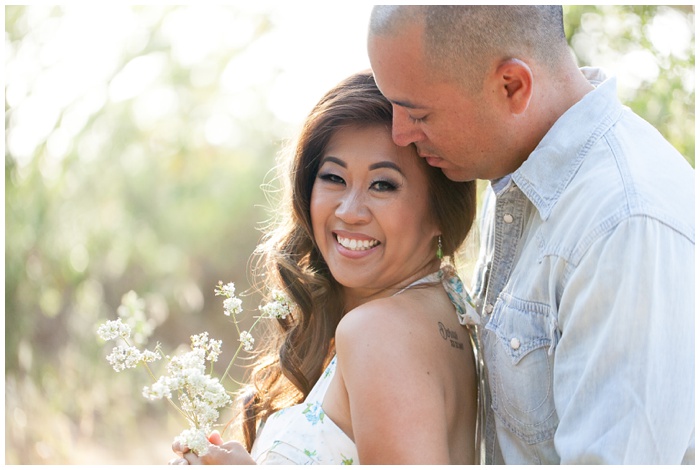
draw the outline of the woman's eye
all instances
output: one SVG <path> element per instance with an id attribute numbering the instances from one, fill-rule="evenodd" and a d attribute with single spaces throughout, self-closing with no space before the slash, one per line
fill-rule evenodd
<path id="1" fill-rule="evenodd" d="M 418 124 L 424 122 L 425 118 L 426 117 L 415 118 L 417 117 L 409 116 L 413 124 Z"/>
<path id="2" fill-rule="evenodd" d="M 394 183 L 390 181 L 383 180 L 379 180 L 372 183 L 371 188 L 373 189 L 381 192 L 392 191 L 396 190 L 398 186 Z"/>
<path id="3" fill-rule="evenodd" d="M 336 184 L 344 184 L 344 180 L 339 176 L 332 173 L 319 173 L 318 178 L 324 181 Z"/>

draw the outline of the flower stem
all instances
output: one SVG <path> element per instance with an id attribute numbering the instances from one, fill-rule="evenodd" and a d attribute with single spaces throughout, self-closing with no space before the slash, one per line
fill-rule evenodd
<path id="1" fill-rule="evenodd" d="M 243 343 L 239 343 L 238 347 L 232 358 L 229 363 L 223 375 L 223 377 L 229 377 L 228 372 L 229 374 L 229 371 L 233 365 L 240 352 L 241 348 L 243 347 Z"/>

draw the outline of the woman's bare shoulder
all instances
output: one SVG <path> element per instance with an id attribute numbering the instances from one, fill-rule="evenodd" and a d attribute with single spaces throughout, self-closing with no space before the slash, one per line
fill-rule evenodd
<path id="1" fill-rule="evenodd" d="M 336 343 L 340 349 L 346 345 L 354 351 L 361 347 L 368 349 L 367 354 L 376 354 L 389 353 L 391 349 L 403 350 L 405 354 L 418 355 L 423 354 L 423 349 L 431 343 L 438 331 L 439 320 L 444 317 L 455 316 L 454 308 L 449 302 L 440 286 L 414 289 L 395 296 L 378 299 L 368 302 L 347 313 L 340 322 L 336 331 Z"/>
<path id="2" fill-rule="evenodd" d="M 409 327 L 413 319 L 418 319 L 436 308 L 435 301 L 436 296 L 433 288 L 423 288 L 423 289 L 405 292 L 399 295 L 372 300 L 353 309 L 342 318 L 338 327 L 341 332 L 353 332 L 357 330 L 394 328 Z"/>
<path id="3" fill-rule="evenodd" d="M 354 437 L 361 453 L 370 461 L 372 456 L 378 461 L 393 460 L 447 462 L 449 454 L 448 444 L 444 438 L 451 428 L 444 416 L 449 416 L 450 405 L 445 398 L 455 394 L 447 392 L 456 389 L 454 375 L 447 369 L 462 366 L 446 365 L 452 352 L 441 337 L 438 325 L 440 319 L 447 316 L 446 309 L 451 308 L 455 317 L 454 308 L 429 286 L 392 297 L 369 302 L 350 312 L 342 319 L 336 333 L 336 349 L 338 360 L 338 368 L 349 397 Z M 415 442 L 425 443 L 421 448 L 415 446 Z M 419 421 L 423 426 L 414 426 Z"/>

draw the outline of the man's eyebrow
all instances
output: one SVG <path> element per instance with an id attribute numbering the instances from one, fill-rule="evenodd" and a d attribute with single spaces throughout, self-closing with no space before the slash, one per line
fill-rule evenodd
<path id="1" fill-rule="evenodd" d="M 397 100 L 389 100 L 392 104 L 406 108 L 413 109 L 419 109 L 424 108 L 424 107 L 409 101 Z"/>

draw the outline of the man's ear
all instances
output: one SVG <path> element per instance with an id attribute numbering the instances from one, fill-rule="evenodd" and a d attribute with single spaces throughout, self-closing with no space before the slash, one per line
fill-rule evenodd
<path id="1" fill-rule="evenodd" d="M 507 100 L 511 113 L 516 114 L 521 114 L 527 109 L 533 92 L 533 76 L 532 71 L 526 63 L 518 59 L 513 58 L 503 62 L 497 67 L 496 76 L 499 81 L 499 85 L 503 91 L 503 95 Z"/>

